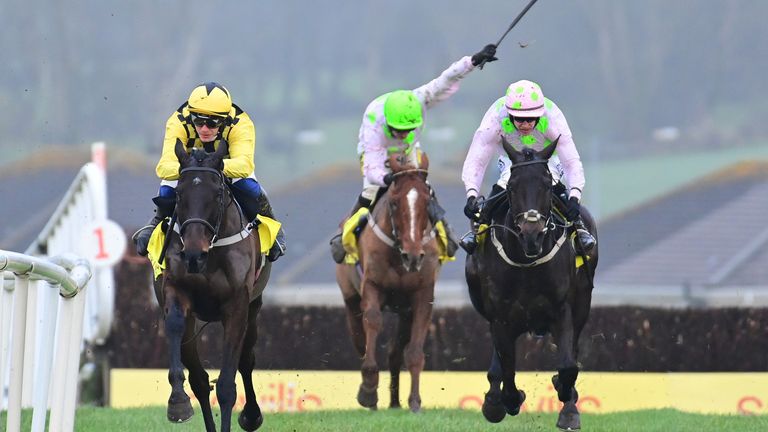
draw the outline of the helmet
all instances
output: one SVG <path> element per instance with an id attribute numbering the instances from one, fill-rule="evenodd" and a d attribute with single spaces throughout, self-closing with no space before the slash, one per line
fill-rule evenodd
<path id="1" fill-rule="evenodd" d="M 188 106 L 190 112 L 207 115 L 221 116 L 225 116 L 229 115 L 232 105 L 231 97 L 227 89 L 218 83 L 212 82 L 207 82 L 199 85 L 193 89 L 188 99 Z"/>
<path id="2" fill-rule="evenodd" d="M 521 117 L 541 117 L 545 111 L 544 105 L 545 99 L 541 89 L 539 85 L 531 81 L 525 80 L 520 80 L 510 85 L 507 90 L 505 98 L 505 105 L 510 115 Z"/>
<path id="3" fill-rule="evenodd" d="M 415 129 L 423 124 L 422 109 L 421 103 L 411 90 L 397 90 L 388 95 L 384 104 L 384 114 L 387 124 L 394 129 L 403 130 Z"/>

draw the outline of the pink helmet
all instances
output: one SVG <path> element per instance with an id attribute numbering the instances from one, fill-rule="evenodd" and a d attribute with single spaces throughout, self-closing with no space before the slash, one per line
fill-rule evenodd
<path id="1" fill-rule="evenodd" d="M 539 85 L 531 81 L 525 80 L 521 80 L 511 84 L 507 90 L 505 100 L 505 105 L 510 115 L 518 117 L 540 117 L 544 114 L 545 110 L 544 106 L 545 98 Z"/>

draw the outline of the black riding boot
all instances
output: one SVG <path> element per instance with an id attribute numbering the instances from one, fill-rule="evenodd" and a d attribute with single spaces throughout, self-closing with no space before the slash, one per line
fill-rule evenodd
<path id="1" fill-rule="evenodd" d="M 446 250 L 446 254 L 450 257 L 454 257 L 458 247 L 455 234 L 445 217 L 446 212 L 439 204 L 432 190 L 430 201 L 427 206 L 428 214 L 433 225 L 435 225 L 438 221 L 442 222 L 445 229 L 447 239 Z"/>
<path id="2" fill-rule="evenodd" d="M 588 231 L 580 215 L 576 220 L 573 221 L 573 225 L 576 230 L 577 237 L 585 253 L 590 253 L 596 244 L 596 240 L 592 234 Z"/>
<path id="3" fill-rule="evenodd" d="M 596 240 L 588 230 L 587 230 L 580 215 L 575 220 L 571 221 L 576 232 L 579 241 L 585 253 L 589 253 L 596 246 Z M 568 199 L 566 187 L 563 183 L 559 182 L 553 186 L 553 193 L 558 202 L 558 206 L 562 214 L 565 214 Z"/>
<path id="4" fill-rule="evenodd" d="M 330 245 L 332 257 L 335 263 L 341 264 L 344 260 L 346 253 L 342 243 L 342 236 L 343 222 L 342 226 L 330 240 Z M 345 218 L 344 222 L 353 215 L 362 207 L 370 208 L 371 201 L 361 196 L 358 197 L 349 215 Z"/>
<path id="5" fill-rule="evenodd" d="M 156 206 L 155 215 L 146 225 L 135 232 L 132 237 L 135 244 L 137 253 L 142 256 L 147 256 L 148 252 L 148 245 L 151 235 L 158 223 L 167 217 L 171 216 L 175 207 L 175 198 L 157 196 L 152 199 Z"/>
<path id="6" fill-rule="evenodd" d="M 477 246 L 477 230 L 480 225 L 489 223 L 493 214 L 496 210 L 503 202 L 506 197 L 505 192 L 504 194 L 505 189 L 494 183 L 489 197 L 482 207 L 478 221 L 471 221 L 470 231 L 461 238 L 459 244 L 468 254 L 472 254 L 475 250 Z"/>

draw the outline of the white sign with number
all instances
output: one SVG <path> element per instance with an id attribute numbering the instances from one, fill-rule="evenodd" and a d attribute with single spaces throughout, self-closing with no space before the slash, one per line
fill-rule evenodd
<path id="1" fill-rule="evenodd" d="M 112 266 L 122 259 L 126 246 L 126 237 L 122 228 L 115 222 L 104 218 L 103 220 L 95 221 L 85 226 L 81 234 L 80 252 L 82 256 L 90 260 L 93 265 L 97 267 L 108 267 Z"/>

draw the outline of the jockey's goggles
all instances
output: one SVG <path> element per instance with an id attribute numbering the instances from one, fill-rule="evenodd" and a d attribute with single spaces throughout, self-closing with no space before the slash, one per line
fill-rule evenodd
<path id="1" fill-rule="evenodd" d="M 513 116 L 513 120 L 519 123 L 534 123 L 538 121 L 540 117 L 519 117 Z"/>
<path id="2" fill-rule="evenodd" d="M 415 128 L 407 129 L 397 129 L 390 126 L 390 130 L 393 134 L 404 135 L 402 134 L 407 134 L 415 130 Z"/>
<path id="3" fill-rule="evenodd" d="M 211 129 L 218 128 L 224 123 L 225 117 L 209 116 L 191 113 L 191 120 L 194 125 L 198 127 L 202 127 L 204 125 Z"/>

